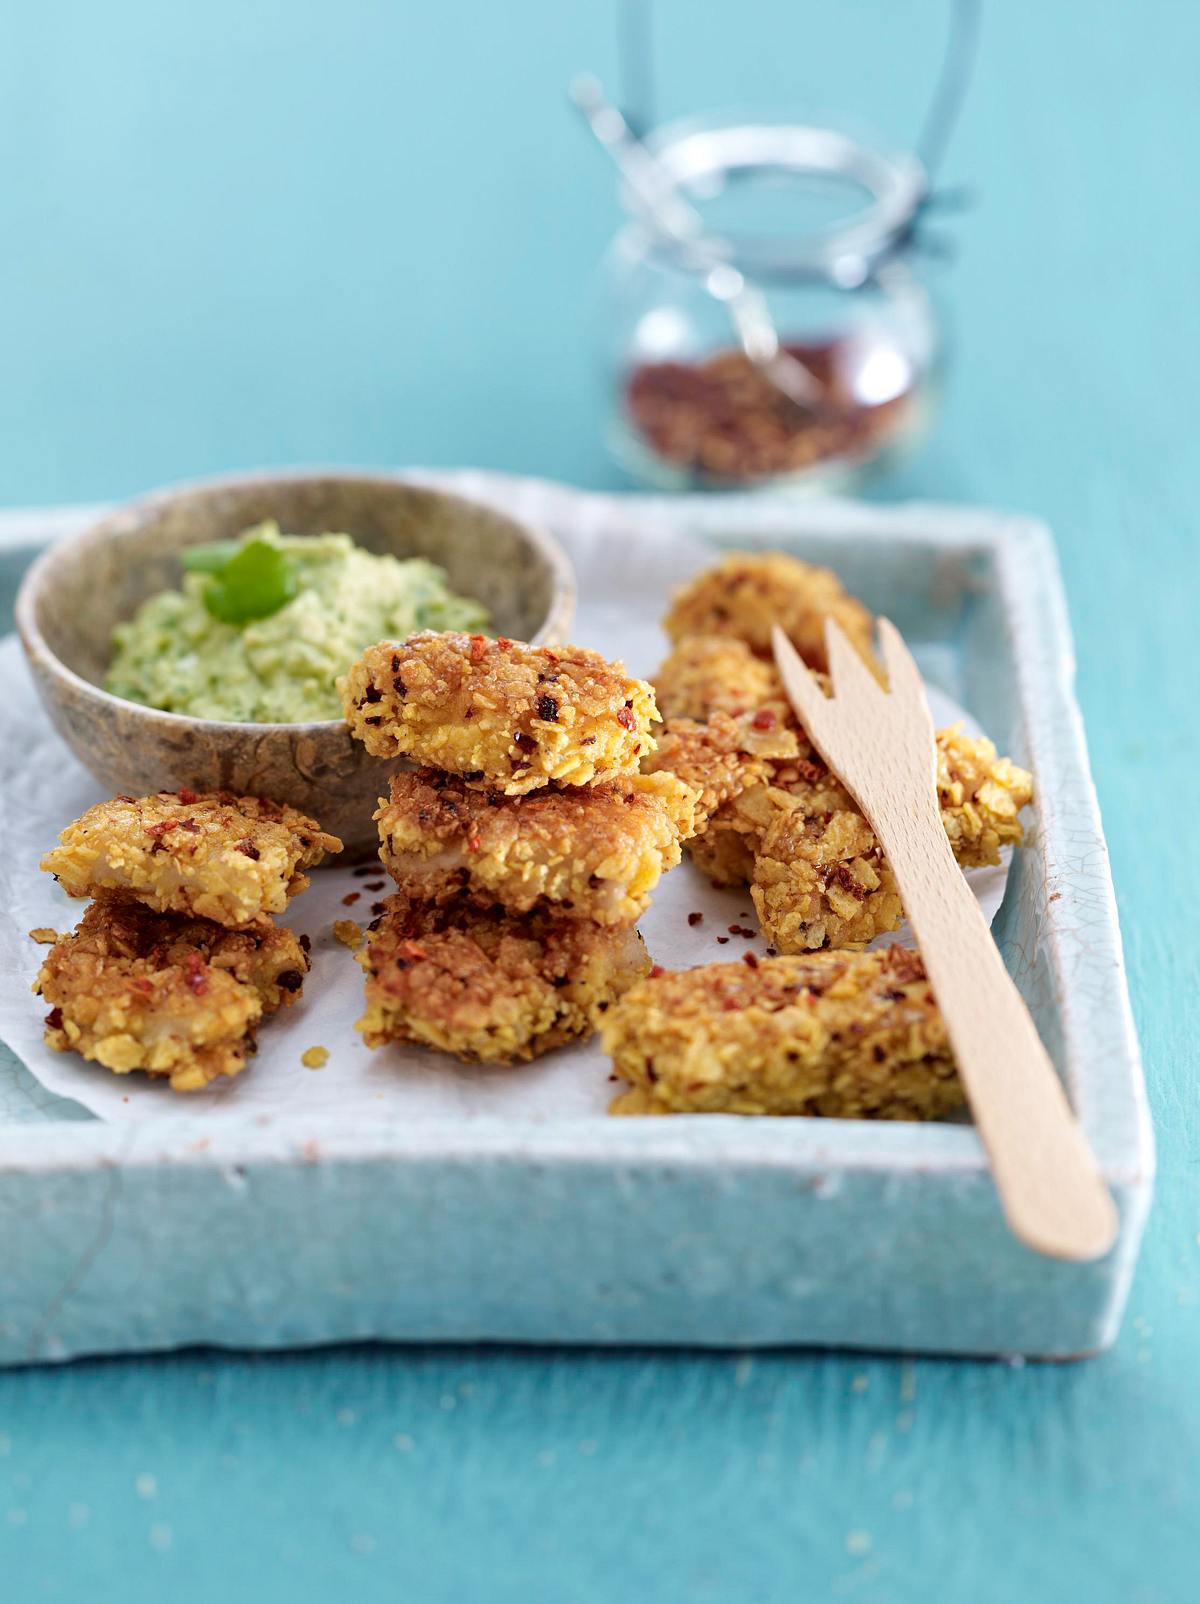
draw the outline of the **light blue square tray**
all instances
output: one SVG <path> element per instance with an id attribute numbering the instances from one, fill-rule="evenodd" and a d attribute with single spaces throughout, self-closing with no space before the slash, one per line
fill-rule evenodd
<path id="1" fill-rule="evenodd" d="M 878 508 L 775 498 L 599 498 L 536 482 L 462 473 L 423 476 L 559 528 L 580 517 L 641 525 L 647 542 L 666 521 L 722 544 L 781 546 L 829 565 L 912 641 L 928 678 L 956 696 L 1037 779 L 1036 827 L 1015 860 L 994 932 L 1065 1082 L 1120 1209 L 1120 1240 L 1105 1260 L 1080 1266 L 1038 1258 L 1008 1236 L 978 1138 L 970 1125 L 727 1118 L 399 1124 L 383 1118 L 316 1128 L 302 1117 L 213 1134 L 195 1125 L 107 1127 L 45 1092 L 0 1048 L 0 1363 L 206 1343 L 263 1348 L 363 1338 L 739 1346 L 796 1344 L 1070 1358 L 1106 1347 L 1118 1329 L 1152 1192 L 1153 1152 L 1105 846 L 1073 691 L 1073 653 L 1050 535 L 1032 521 L 942 507 Z M 81 523 L 92 508 L 0 517 L 0 599 L 8 612 L 22 570 L 42 542 Z"/>

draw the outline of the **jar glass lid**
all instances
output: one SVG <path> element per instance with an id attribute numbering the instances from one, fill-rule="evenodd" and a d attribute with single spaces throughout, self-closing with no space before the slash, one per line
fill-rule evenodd
<path id="1" fill-rule="evenodd" d="M 891 156 L 832 128 L 743 121 L 670 125 L 647 137 L 661 165 L 704 218 L 713 252 L 752 279 L 820 279 L 850 288 L 865 281 L 880 261 L 903 244 L 928 193 L 927 172 L 918 158 L 909 152 Z M 625 197 L 630 210 L 641 215 L 633 197 Z"/>

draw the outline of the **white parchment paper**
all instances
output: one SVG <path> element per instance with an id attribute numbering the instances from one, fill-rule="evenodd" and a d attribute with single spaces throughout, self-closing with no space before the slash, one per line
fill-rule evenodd
<path id="1" fill-rule="evenodd" d="M 466 1067 L 431 1051 L 397 1047 L 369 1051 L 353 1028 L 362 1006 L 362 970 L 331 932 L 335 920 L 352 916 L 365 924 L 372 903 L 390 890 L 366 891 L 366 879 L 334 867 L 315 872 L 311 889 L 294 901 L 285 922 L 311 935 L 313 965 L 300 1002 L 261 1025 L 258 1054 L 240 1076 L 185 1097 L 138 1073 L 118 1077 L 73 1055 L 51 1052 L 41 1040 L 45 1005 L 29 989 L 45 952 L 27 934 L 40 925 L 68 931 L 82 915 L 83 904 L 72 902 L 36 864 L 62 827 L 103 795 L 54 734 L 41 710 L 18 643 L 11 637 L 0 643 L 0 975 L 0 1034 L 46 1088 L 113 1122 L 205 1117 L 226 1120 L 297 1111 L 341 1117 L 374 1111 L 408 1120 L 502 1114 L 522 1118 L 603 1114 L 613 1093 L 609 1064 L 594 1040 L 550 1053 L 527 1067 Z M 561 537 L 576 568 L 581 599 L 572 636 L 576 642 L 624 659 L 632 672 L 648 677 L 666 650 L 658 625 L 669 589 L 712 559 L 711 547 L 676 532 L 622 526 L 609 511 L 594 514 Z M 738 958 L 747 949 L 762 955 L 765 942 L 728 934 L 731 923 L 758 928 L 748 891 L 717 892 L 686 860 L 661 881 L 640 928 L 655 961 L 673 968 Z M 967 875 L 989 921 L 1001 903 L 1007 864 Z M 930 700 L 936 725 L 972 719 L 949 698 L 931 687 Z M 300 1056 L 311 1046 L 326 1046 L 330 1060 L 320 1071 L 304 1068 Z M 354 891 L 362 894 L 351 908 L 341 900 Z M 698 910 L 704 920 L 690 927 L 687 915 Z M 911 941 L 907 926 L 892 939 Z"/>

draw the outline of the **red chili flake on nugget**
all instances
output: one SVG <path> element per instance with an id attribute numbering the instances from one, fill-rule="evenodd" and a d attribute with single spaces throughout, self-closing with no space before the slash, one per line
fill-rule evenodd
<path id="1" fill-rule="evenodd" d="M 759 960 L 753 952 L 745 952 L 742 961 L 752 970 L 759 968 Z"/>
<path id="2" fill-rule="evenodd" d="M 208 983 L 205 964 L 199 953 L 193 951 L 188 953 L 186 963 L 186 983 L 191 991 L 198 996 L 205 993 Z"/>
<path id="3" fill-rule="evenodd" d="M 472 664 L 477 664 L 483 661 L 486 654 L 486 645 L 485 636 L 475 634 L 470 636 L 469 659 Z"/>
<path id="4" fill-rule="evenodd" d="M 653 979 L 660 977 L 665 971 L 663 966 L 659 964 L 654 964 L 650 970 L 648 978 Z"/>
<path id="5" fill-rule="evenodd" d="M 179 790 L 177 794 L 181 803 L 188 805 L 196 803 L 199 799 L 197 793 L 189 788 L 184 787 Z"/>
<path id="6" fill-rule="evenodd" d="M 617 721 L 626 729 L 630 731 L 636 729 L 637 722 L 633 711 L 627 706 L 620 709 L 616 715 Z"/>
<path id="7" fill-rule="evenodd" d="M 776 714 L 772 709 L 764 708 L 755 713 L 751 721 L 752 728 L 765 731 L 774 728 L 776 721 Z"/>

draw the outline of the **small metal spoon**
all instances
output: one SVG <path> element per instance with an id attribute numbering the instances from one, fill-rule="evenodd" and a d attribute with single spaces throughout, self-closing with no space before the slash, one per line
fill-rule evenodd
<path id="1" fill-rule="evenodd" d="M 823 386 L 803 363 L 783 348 L 762 291 L 749 283 L 738 269 L 724 259 L 719 244 L 706 234 L 702 217 L 681 194 L 667 170 L 646 145 L 633 134 L 620 110 L 607 101 L 596 78 L 582 77 L 570 85 L 570 97 L 598 141 L 614 161 L 641 208 L 657 231 L 681 249 L 689 265 L 695 269 L 707 294 L 725 305 L 743 353 L 777 390 L 805 412 L 824 410 L 826 399 Z"/>

